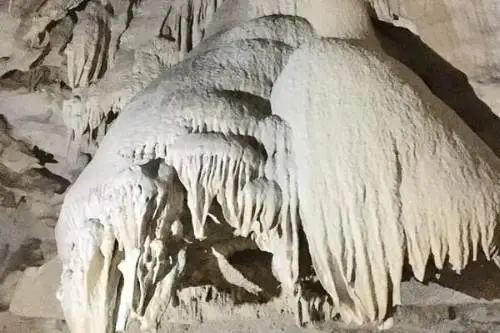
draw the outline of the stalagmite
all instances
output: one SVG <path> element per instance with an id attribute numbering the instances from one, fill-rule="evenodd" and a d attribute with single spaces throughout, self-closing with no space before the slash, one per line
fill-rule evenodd
<path id="1" fill-rule="evenodd" d="M 214 248 L 212 248 L 212 253 L 217 259 L 218 264 L 221 271 L 224 277 L 228 282 L 245 289 L 250 293 L 257 294 L 263 290 L 257 285 L 253 283 L 247 279 L 229 263 L 227 259 Z"/>

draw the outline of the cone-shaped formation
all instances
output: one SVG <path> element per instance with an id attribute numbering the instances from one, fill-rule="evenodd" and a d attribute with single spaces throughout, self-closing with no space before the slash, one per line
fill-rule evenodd
<path id="1" fill-rule="evenodd" d="M 273 111 L 290 125 L 293 151 L 296 161 L 301 218 L 316 272 L 323 285 L 330 294 L 345 320 L 360 323 L 367 321 L 382 321 L 387 315 L 388 306 L 398 304 L 403 262 L 407 256 L 416 277 L 422 281 L 431 254 L 438 269 L 448 262 L 459 272 L 482 251 L 488 258 L 497 252 L 494 236 L 500 206 L 499 161 L 492 151 L 443 103 L 433 96 L 416 76 L 387 59 L 344 41 L 334 40 L 318 40 L 296 51 L 276 83 L 271 100 Z"/>

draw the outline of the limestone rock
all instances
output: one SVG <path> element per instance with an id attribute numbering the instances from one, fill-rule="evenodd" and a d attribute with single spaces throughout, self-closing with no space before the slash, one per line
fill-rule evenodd
<path id="1" fill-rule="evenodd" d="M 88 86 L 88 85 L 97 81 L 105 72 L 109 58 L 108 51 L 110 47 L 110 37 L 111 33 L 110 26 L 110 13 L 107 12 L 104 6 L 99 3 L 94 1 L 90 1 L 83 12 L 82 11 L 73 30 L 73 36 L 71 42 L 66 46 L 65 50 L 68 68 L 68 81 L 71 88 Z"/>
<path id="2" fill-rule="evenodd" d="M 16 286 L 23 275 L 23 272 L 19 271 L 11 272 L 4 277 L 0 285 L 0 311 L 4 311 L 8 309 L 16 288 Z"/>
<path id="3" fill-rule="evenodd" d="M 50 50 L 50 34 L 51 24 L 64 18 L 68 13 L 82 2 L 81 0 L 71 1 L 61 1 L 53 0 L 44 2 L 38 1 L 33 2 L 21 1 L 15 2 L 10 0 L 7 7 L 2 4 L 0 8 L 0 14 L 3 23 L 0 31 L 4 47 L 2 49 L 2 61 L 0 64 L 0 74 L 2 75 L 12 70 L 28 70 L 31 65 L 45 56 Z"/>
<path id="4" fill-rule="evenodd" d="M 55 258 L 38 268 L 27 268 L 24 273 L 21 279 L 16 286 L 14 294 L 10 304 L 9 311 L 17 315 L 27 317 L 50 318 L 63 319 L 63 314 L 59 303 L 56 297 L 56 294 L 61 273 L 61 265 L 59 259 Z"/>
<path id="5" fill-rule="evenodd" d="M 41 159 L 40 163 L 46 168 L 52 172 L 66 178 L 71 179 L 71 167 L 68 162 L 67 151 L 67 129 L 64 124 L 60 110 L 62 102 L 62 90 L 52 87 L 44 91 L 31 91 L 23 87 L 0 91 L 1 105 L 1 112 L 9 124 L 10 128 L 9 132 L 12 137 L 25 143 L 37 151 Z M 39 163 L 38 159 L 34 158 L 37 164 Z"/>
<path id="6" fill-rule="evenodd" d="M 0 333 L 13 333 L 11 332 L 22 333 L 70 333 L 62 320 L 48 318 L 28 318 L 15 315 L 9 312 L 0 312 Z"/>
<path id="7" fill-rule="evenodd" d="M 0 210 L 2 214 L 2 228 L 0 232 L 0 279 L 11 270 L 18 269 L 24 265 L 23 261 L 27 259 L 31 252 L 40 250 L 40 244 L 53 238 L 53 226 L 62 198 L 56 194 L 63 193 L 68 183 L 64 178 L 55 176 L 41 166 L 38 159 L 26 144 L 11 137 L 5 120 L 3 117 L 0 121 L 0 174 L 0 187 L 1 195 Z M 37 264 L 35 258 L 32 264 Z"/>
<path id="8" fill-rule="evenodd" d="M 444 287 L 436 283 L 432 282 L 425 285 L 413 280 L 402 284 L 401 293 L 401 303 L 405 305 L 451 305 L 462 304 L 481 303 L 485 300 L 481 300 L 456 290 Z"/>

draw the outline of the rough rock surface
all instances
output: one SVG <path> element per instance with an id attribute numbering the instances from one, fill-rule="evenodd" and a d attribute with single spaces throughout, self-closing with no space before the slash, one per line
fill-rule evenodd
<path id="1" fill-rule="evenodd" d="M 150 236 L 149 252 L 139 258 L 142 306 L 121 297 L 121 324 L 133 308 L 147 324 L 165 304 L 150 299 L 167 299 L 171 288 L 167 280 L 152 296 L 162 269 L 174 267 L 172 275 L 184 274 L 172 301 L 177 304 L 160 323 L 160 331 L 183 332 L 236 332 L 265 331 L 315 332 L 322 331 L 351 332 L 355 329 L 336 321 L 320 321 L 331 308 L 322 288 L 308 276 L 308 301 L 276 297 L 291 286 L 299 270 L 311 273 L 310 265 L 294 266 L 293 261 L 310 262 L 308 251 L 297 252 L 295 244 L 304 242 L 304 236 L 272 235 L 281 206 L 265 204 L 285 200 L 284 181 L 278 177 L 280 164 L 263 170 L 240 167 L 269 157 L 279 161 L 281 153 L 269 149 L 285 131 L 266 139 L 261 133 L 268 133 L 276 124 L 265 124 L 260 130 L 228 134 L 233 128 L 245 128 L 241 116 L 266 118 L 271 113 L 292 111 L 299 103 L 280 111 L 269 102 L 274 82 L 293 52 L 316 35 L 363 40 L 359 43 L 373 52 L 384 52 L 397 59 L 417 74 L 431 91 L 460 116 L 475 133 L 499 156 L 500 104 L 500 7 L 496 0 L 450 1 L 369 0 L 371 12 L 362 11 L 356 1 L 298 0 L 253 1 L 243 0 L 144 0 L 0 1 L 0 277 L 0 332 L 69 332 L 58 307 L 50 305 L 54 300 L 49 292 L 57 287 L 54 229 L 65 191 L 91 159 L 95 160 L 76 183 L 74 193 L 115 178 L 117 169 L 139 164 L 138 172 L 124 173 L 115 184 L 135 178 L 137 185 L 149 184 L 142 190 L 166 199 L 156 205 L 170 208 L 172 216 L 153 216 L 169 221 L 172 261 L 167 265 L 157 241 Z M 424 253 L 412 254 L 413 271 L 403 266 L 403 278 L 415 274 L 431 282 L 425 286 L 413 280 L 401 284 L 401 306 L 395 311 L 393 332 L 500 332 L 497 320 L 500 307 L 494 300 L 500 299 L 499 272 L 495 265 L 483 262 L 467 266 L 460 277 L 448 269 L 438 273 L 423 264 Z M 196 161 L 211 142 L 214 153 L 208 157 L 212 165 L 232 163 L 239 157 L 240 180 L 226 186 L 239 186 L 262 171 L 267 179 L 254 179 L 234 206 L 227 191 L 223 196 L 209 186 L 201 187 L 192 178 L 203 175 L 203 164 Z M 212 128 L 224 136 L 211 133 L 202 138 L 191 135 L 176 144 L 164 126 L 147 138 L 141 137 L 141 127 L 162 125 L 163 117 L 146 119 L 134 116 L 130 110 L 162 110 L 167 102 L 175 117 L 191 117 L 194 122 L 185 127 L 204 132 L 222 116 L 232 118 L 225 128 Z M 488 257 L 491 226 L 484 218 L 481 231 L 470 227 L 472 250 L 463 252 L 444 241 L 430 240 L 436 266 L 448 247 L 454 268 L 460 269 L 482 249 Z M 464 180 L 456 179 L 465 197 L 495 198 L 497 182 L 474 192 L 472 183 L 484 176 L 465 172 Z M 160 191 L 167 183 L 171 192 L 187 189 L 183 218 L 174 219 L 179 199 Z M 241 216 L 260 219 L 260 238 L 244 241 L 254 226 L 236 221 Z M 133 255 L 118 268 L 119 259 L 110 264 L 126 276 L 136 274 L 130 269 Z M 111 130 L 109 138 L 103 140 L 111 126 L 118 128 L 129 122 L 131 131 L 117 139 L 118 130 Z M 216 197 L 220 207 L 198 207 L 196 203 Z M 112 258 L 116 249 L 101 247 L 105 258 Z M 308 328 L 296 328 L 295 321 L 316 322 Z M 181 157 L 176 160 L 161 147 L 161 141 L 168 141 L 168 151 Z M 248 199 L 260 209 L 249 209 L 239 204 Z M 364 286 L 351 284 L 350 299 Z M 466 215 L 472 200 L 456 209 Z M 168 165 L 150 163 L 154 158 L 166 158 Z M 74 196 L 75 206 L 83 206 L 84 196 Z M 168 163 L 172 163 L 181 183 L 175 181 Z M 196 109 L 205 109 L 202 121 L 196 119 Z M 194 242 L 185 253 L 176 246 Z M 100 261 L 90 261 L 89 269 L 95 271 Z M 139 327 L 132 322 L 127 331 L 138 332 Z M 198 221 L 191 227 L 184 223 L 185 218 Z M 167 126 L 179 135 L 186 135 L 181 129 Z M 359 329 L 360 333 L 374 330 L 372 325 Z M 133 293 L 129 278 L 123 288 Z M 163 100 L 153 93 L 162 89 Z M 136 216 L 144 213 L 137 204 Z M 136 200 L 132 190 L 127 200 Z M 224 226 L 227 221 L 237 232 Z M 152 147 L 141 143 L 155 141 Z M 206 70 L 212 66 L 223 71 Z M 386 128 L 398 128 L 392 122 Z M 196 238 L 208 238 L 197 244 Z M 270 238 L 284 240 L 273 243 Z"/>
<path id="2" fill-rule="evenodd" d="M 44 258 L 50 257 L 54 255 L 53 231 L 62 199 L 62 194 L 68 185 L 68 181 L 61 177 L 53 174 L 42 166 L 34 151 L 30 150 L 27 145 L 12 138 L 5 118 L 1 117 L 0 122 L 0 145 L 1 167 L 0 176 L 2 231 L 0 235 L 0 279 L 4 279 L 11 272 L 42 262 Z"/>

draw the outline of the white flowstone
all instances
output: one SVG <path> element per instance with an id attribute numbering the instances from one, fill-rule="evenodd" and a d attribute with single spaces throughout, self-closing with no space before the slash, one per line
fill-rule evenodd
<path id="1" fill-rule="evenodd" d="M 301 222 L 307 238 L 316 273 L 338 307 L 344 320 L 359 323 L 367 321 L 381 321 L 386 317 L 389 305 L 400 304 L 400 284 L 404 259 L 408 258 L 417 279 L 422 280 L 431 254 L 438 270 L 448 261 L 458 273 L 482 251 L 487 258 L 498 255 L 495 233 L 500 205 L 499 176 L 500 162 L 494 154 L 452 110 L 434 96 L 416 75 L 384 56 L 342 40 L 325 39 L 312 41 L 295 52 L 275 84 L 271 98 L 272 110 L 290 125 L 292 148 L 296 163 Z"/>
<path id="2" fill-rule="evenodd" d="M 88 330 L 91 324 L 95 332 L 107 332 L 115 327 L 106 314 L 114 308 L 116 285 L 102 275 L 109 270 L 117 254 L 105 251 L 106 262 L 93 266 L 102 239 L 110 239 L 117 243 L 117 250 L 124 255 L 126 261 L 110 271 L 120 268 L 124 279 L 124 291 L 119 298 L 118 330 L 124 329 L 130 312 L 146 321 L 143 326 L 154 326 L 159 313 L 149 312 L 144 314 L 136 307 L 133 287 L 137 279 L 131 255 L 138 252 L 145 257 L 154 224 L 149 218 L 166 223 L 154 237 L 163 242 L 183 241 L 176 233 L 169 236 L 170 224 L 176 222 L 182 209 L 182 192 L 187 191 L 187 202 L 193 221 L 194 238 L 205 239 L 205 224 L 212 201 L 216 200 L 221 206 L 224 219 L 235 229 L 235 233 L 241 233 L 243 208 L 250 209 L 256 198 L 238 195 L 247 183 L 269 172 L 268 177 L 280 177 L 279 182 L 286 182 L 286 178 L 273 171 L 278 167 L 283 170 L 283 153 L 267 162 L 262 155 L 245 141 L 245 137 L 257 137 L 268 145 L 268 156 L 272 155 L 279 131 L 275 128 L 276 124 L 267 120 L 261 123 L 271 112 L 262 101 L 269 97 L 272 84 L 293 48 L 279 41 L 259 39 L 241 39 L 186 60 L 171 69 L 130 103 L 111 128 L 93 159 L 74 184 L 66 197 L 57 228 L 58 251 L 63 262 L 63 276 L 60 296 L 70 328 L 76 332 Z M 273 221 L 261 221 L 263 226 L 275 226 L 272 230 L 264 229 L 258 232 L 258 243 L 267 250 L 277 253 L 273 262 L 277 273 L 290 293 L 297 278 L 297 260 L 298 256 L 296 216 L 293 209 L 286 211 L 297 203 L 286 199 L 281 205 L 280 226 L 285 229 L 280 236 Z M 272 203 L 259 204 L 264 213 L 254 217 L 273 219 L 280 209 L 271 207 Z M 147 175 L 148 163 L 161 158 L 158 174 Z M 294 29 L 291 34 L 310 33 L 303 22 L 290 20 L 302 26 L 302 30 Z M 160 180 L 161 168 L 173 168 L 165 180 Z M 96 291 L 90 295 L 85 280 L 93 280 Z M 162 256 L 167 256 L 176 265 L 175 254 L 164 251 Z M 138 282 L 147 284 L 149 278 L 141 273 Z M 247 221 L 244 229 L 247 234 L 252 221 Z M 265 29 L 261 29 L 262 38 L 270 34 Z M 91 227 L 90 221 L 96 221 L 97 228 Z M 270 198 L 279 197 L 269 190 Z M 269 29 L 279 29 L 279 25 L 272 25 Z M 225 71 L 216 70 L 221 63 Z M 101 304 L 101 308 L 93 306 L 94 302 Z M 163 265 L 158 261 L 152 265 Z M 153 299 L 150 304 L 160 301 Z M 176 185 L 180 181 L 183 187 Z"/>

